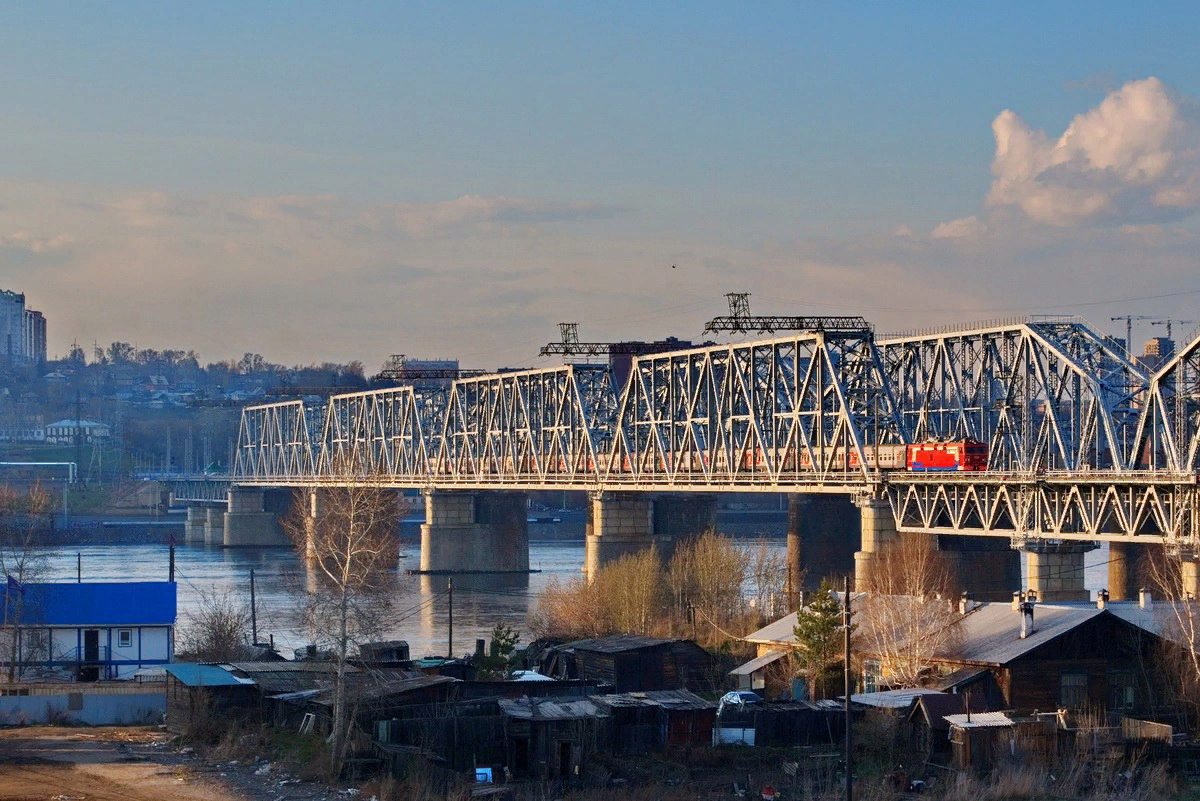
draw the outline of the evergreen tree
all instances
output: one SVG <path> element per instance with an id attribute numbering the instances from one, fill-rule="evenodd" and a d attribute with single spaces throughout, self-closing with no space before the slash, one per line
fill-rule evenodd
<path id="1" fill-rule="evenodd" d="M 797 611 L 797 622 L 792 631 L 797 644 L 794 655 L 794 665 L 807 676 L 810 700 L 826 696 L 828 671 L 831 665 L 840 661 L 844 631 L 842 624 L 843 608 L 829 582 L 824 580 L 811 603 Z"/>

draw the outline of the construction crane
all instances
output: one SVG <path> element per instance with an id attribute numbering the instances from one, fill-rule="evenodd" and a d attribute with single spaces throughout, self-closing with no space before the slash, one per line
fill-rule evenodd
<path id="1" fill-rule="evenodd" d="M 735 333 L 772 333 L 780 331 L 817 331 L 831 333 L 854 333 L 872 330 L 871 324 L 862 316 L 751 316 L 749 304 L 750 293 L 727 293 L 726 297 L 729 305 L 729 316 L 712 318 L 705 326 L 704 333 L 730 332 Z"/>
<path id="2" fill-rule="evenodd" d="M 1132 340 L 1132 322 L 1135 320 L 1148 320 L 1152 317 L 1145 315 L 1123 315 L 1111 317 L 1109 321 L 1117 321 L 1124 320 L 1126 323 L 1126 334 L 1125 343 L 1127 358 L 1133 360 Z"/>
<path id="3" fill-rule="evenodd" d="M 455 380 L 461 378 L 469 378 L 484 375 L 488 371 L 481 369 L 451 368 L 423 367 L 415 365 L 410 365 L 405 354 L 392 354 L 381 368 L 381 372 L 372 378 L 372 382 L 383 381 L 428 380 Z"/>
<path id="4" fill-rule="evenodd" d="M 626 342 L 580 342 L 578 336 L 578 322 L 560 322 L 558 326 L 560 331 L 560 341 L 548 343 L 539 350 L 539 356 L 549 356 L 553 355 L 594 357 L 620 355 L 641 355 L 678 350 L 686 346 L 679 341 L 671 338 L 657 342 L 630 341 Z"/>
<path id="5" fill-rule="evenodd" d="M 1149 324 L 1153 326 L 1165 325 L 1166 327 L 1167 338 L 1173 342 L 1174 342 L 1172 328 L 1173 323 L 1186 324 L 1192 324 L 1196 321 L 1191 320 L 1175 319 L 1163 319 L 1153 321 Z"/>

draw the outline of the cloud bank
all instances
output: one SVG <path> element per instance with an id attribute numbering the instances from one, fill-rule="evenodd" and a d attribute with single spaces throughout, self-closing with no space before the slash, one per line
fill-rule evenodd
<path id="1" fill-rule="evenodd" d="M 1106 96 L 1096 107 L 1075 117 L 1057 139 L 1050 139 L 1043 131 L 1031 129 L 1013 110 L 1003 110 L 991 124 L 997 146 L 991 169 L 995 178 L 986 201 L 991 210 L 1015 209 L 1030 220 L 1058 227 L 1160 223 L 1175 221 L 1195 213 L 1200 206 L 1200 116 L 1193 105 L 1174 96 L 1157 77 L 1129 82 Z"/>

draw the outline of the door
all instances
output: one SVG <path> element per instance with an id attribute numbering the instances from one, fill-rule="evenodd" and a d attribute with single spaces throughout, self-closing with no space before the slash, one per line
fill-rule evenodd
<path id="1" fill-rule="evenodd" d="M 99 677 L 100 650 L 99 641 L 99 629 L 89 629 L 83 631 L 83 652 L 79 680 L 86 681 L 96 681 Z"/>

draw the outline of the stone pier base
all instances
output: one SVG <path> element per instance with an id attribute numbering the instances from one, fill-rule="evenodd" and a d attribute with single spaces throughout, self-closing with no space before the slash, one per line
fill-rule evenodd
<path id="1" fill-rule="evenodd" d="M 425 496 L 426 520 L 421 527 L 420 570 L 424 572 L 529 572 L 527 496 L 523 492 L 490 491 L 486 492 L 428 492 Z"/>

